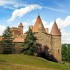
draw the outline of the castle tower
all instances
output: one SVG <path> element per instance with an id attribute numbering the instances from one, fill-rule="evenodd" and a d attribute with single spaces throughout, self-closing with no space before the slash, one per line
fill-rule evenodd
<path id="1" fill-rule="evenodd" d="M 38 15 L 37 19 L 36 20 L 35 24 L 33 28 L 33 32 L 45 32 L 45 29 L 41 20 L 40 16 Z"/>
<path id="2" fill-rule="evenodd" d="M 18 27 L 21 33 L 22 36 L 23 33 L 23 24 L 21 22 Z"/>
<path id="3" fill-rule="evenodd" d="M 51 40 L 52 38 L 52 45 L 51 50 L 52 54 L 57 61 L 60 62 L 62 61 L 61 56 L 61 34 L 60 30 L 59 30 L 57 25 L 55 21 L 51 30 L 51 33 L 50 33 L 52 36 Z"/>

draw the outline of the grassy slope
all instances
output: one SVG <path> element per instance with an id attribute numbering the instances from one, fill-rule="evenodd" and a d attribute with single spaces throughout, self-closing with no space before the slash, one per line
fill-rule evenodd
<path id="1" fill-rule="evenodd" d="M 0 55 L 0 69 L 5 70 L 70 70 L 70 67 L 64 64 L 60 64 L 48 61 L 42 58 L 31 56 L 29 56 L 21 54 L 22 55 L 18 54 L 13 54 L 11 55 Z"/>

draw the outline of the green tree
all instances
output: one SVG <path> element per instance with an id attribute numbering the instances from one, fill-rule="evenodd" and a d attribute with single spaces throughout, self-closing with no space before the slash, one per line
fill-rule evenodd
<path id="1" fill-rule="evenodd" d="M 62 44 L 62 59 L 63 61 L 67 61 L 70 62 L 70 44 Z"/>
<path id="2" fill-rule="evenodd" d="M 68 44 L 68 57 L 70 63 L 70 44 Z"/>
<path id="3" fill-rule="evenodd" d="M 11 28 L 7 27 L 4 32 L 2 36 L 3 38 L 2 42 L 1 40 L 1 45 L 3 48 L 3 53 L 6 54 L 13 53 L 13 43 L 12 32 L 11 34 L 10 29 Z"/>
<path id="4" fill-rule="evenodd" d="M 21 51 L 25 54 L 30 55 L 34 55 L 35 52 L 36 42 L 37 39 L 36 38 L 32 32 L 32 31 L 29 27 L 29 29 L 26 36 L 24 41 L 22 45 L 23 47 L 23 51 Z"/>
<path id="5" fill-rule="evenodd" d="M 66 44 L 62 44 L 62 59 L 63 61 L 67 61 L 67 49 Z"/>

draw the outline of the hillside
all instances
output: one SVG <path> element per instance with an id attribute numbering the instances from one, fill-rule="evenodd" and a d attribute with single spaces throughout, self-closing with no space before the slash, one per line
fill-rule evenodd
<path id="1" fill-rule="evenodd" d="M 0 70 L 70 70 L 70 66 L 69 68 L 70 65 L 62 64 L 60 64 L 52 62 L 49 61 L 39 57 L 29 56 L 21 54 L 17 54 L 5 55 L 0 54 Z"/>

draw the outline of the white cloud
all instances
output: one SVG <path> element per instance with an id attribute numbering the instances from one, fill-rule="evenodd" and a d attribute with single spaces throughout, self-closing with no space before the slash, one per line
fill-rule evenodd
<path id="1" fill-rule="evenodd" d="M 60 19 L 62 18 L 57 18 L 56 21 L 59 27 L 62 28 L 69 26 L 70 26 L 70 16 L 68 16 L 64 19 L 66 20 Z"/>
<path id="2" fill-rule="evenodd" d="M 16 9 L 14 7 L 6 5 L 6 6 L 3 7 L 6 9 Z"/>
<path id="3" fill-rule="evenodd" d="M 0 25 L 0 34 L 1 36 L 6 28 L 6 26 L 4 26 Z"/>
<path id="4" fill-rule="evenodd" d="M 14 4 L 16 3 L 12 0 L 0 0 L 0 6 L 3 6 L 7 4 Z"/>
<path id="5" fill-rule="evenodd" d="M 21 3 L 17 2 L 19 1 L 13 0 L 0 0 L 0 6 L 4 7 L 2 8 L 14 9 L 15 9 L 22 6 L 27 6 L 25 4 Z"/>
<path id="6" fill-rule="evenodd" d="M 62 36 L 62 43 L 70 43 L 70 32 L 68 32 L 63 29 L 61 30 Z"/>
<path id="7" fill-rule="evenodd" d="M 35 4 L 30 4 L 32 5 L 27 5 L 25 8 L 17 9 L 13 11 L 12 16 L 8 21 L 9 22 L 14 21 L 17 17 L 21 17 L 28 13 L 29 12 L 30 12 L 35 9 L 39 9 L 43 8 L 39 5 Z"/>
<path id="8" fill-rule="evenodd" d="M 45 8 L 52 11 L 64 13 L 68 13 L 69 12 L 64 9 L 62 8 L 57 8 L 47 7 L 43 7 Z"/>

